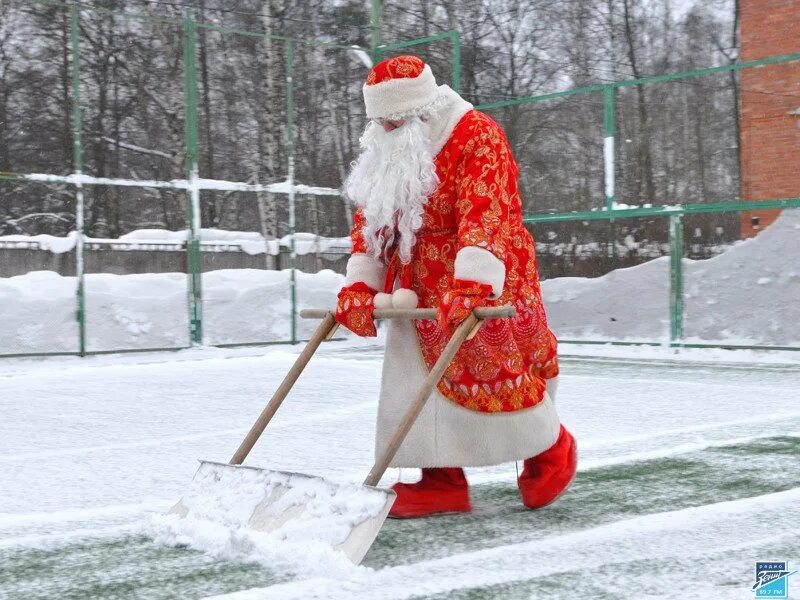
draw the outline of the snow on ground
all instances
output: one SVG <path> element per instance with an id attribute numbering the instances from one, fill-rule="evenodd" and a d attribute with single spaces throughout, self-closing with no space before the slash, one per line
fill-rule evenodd
<path id="1" fill-rule="evenodd" d="M 0 458 L 5 484 L 0 487 L 0 598 L 11 600 L 38 598 L 363 598 L 684 598 L 688 589 L 714 599 L 750 598 L 755 560 L 800 560 L 800 469 L 796 463 L 800 446 L 800 368 L 795 364 L 766 364 L 747 352 L 749 365 L 714 364 L 715 354 L 704 361 L 565 359 L 557 404 L 561 417 L 579 440 L 580 472 L 568 494 L 551 506 L 536 512 L 522 510 L 516 493 L 514 464 L 469 470 L 475 513 L 420 521 L 387 521 L 361 568 L 347 567 L 277 547 L 239 546 L 235 561 L 212 552 L 220 537 L 210 539 L 203 552 L 153 542 L 151 521 L 186 492 L 199 458 L 226 461 L 298 353 L 298 347 L 190 350 L 167 354 L 6 360 L 0 363 Z M 359 482 L 370 468 L 382 348 L 362 340 L 326 344 L 314 358 L 246 463 L 324 476 L 339 482 Z M 387 473 L 382 485 L 416 476 L 412 469 Z"/>

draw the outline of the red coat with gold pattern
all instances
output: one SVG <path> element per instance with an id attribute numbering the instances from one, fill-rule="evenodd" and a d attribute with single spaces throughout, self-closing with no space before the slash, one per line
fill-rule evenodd
<path id="1" fill-rule="evenodd" d="M 437 387 L 442 395 L 466 408 L 483 412 L 509 412 L 532 407 L 543 400 L 547 380 L 558 375 L 557 340 L 549 328 L 542 303 L 534 241 L 522 222 L 521 202 L 517 184 L 518 170 L 508 142 L 500 126 L 487 115 L 471 109 L 460 119 L 435 161 L 440 184 L 426 204 L 411 263 L 400 266 L 395 255 L 387 272 L 387 291 L 391 291 L 396 275 L 418 295 L 420 307 L 438 307 L 442 296 L 452 285 L 456 254 L 462 248 L 473 246 L 489 251 L 505 265 L 505 280 L 501 297 L 488 301 L 489 306 L 513 304 L 518 314 L 513 319 L 487 319 L 474 338 L 464 343 Z M 450 335 L 442 330 L 436 320 L 415 321 L 422 357 L 430 370 L 446 344 Z M 361 231 L 365 218 L 357 211 L 352 232 L 353 253 L 368 253 Z"/>

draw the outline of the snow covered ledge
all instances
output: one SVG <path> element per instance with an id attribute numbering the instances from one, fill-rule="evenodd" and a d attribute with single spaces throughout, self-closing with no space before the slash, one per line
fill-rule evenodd
<path id="1" fill-rule="evenodd" d="M 378 291 L 382 291 L 384 287 L 384 283 L 386 267 L 376 258 L 367 254 L 361 253 L 354 253 L 348 260 L 346 271 L 345 285 L 348 286 L 359 281 L 365 283 L 372 289 Z"/>
<path id="2" fill-rule="evenodd" d="M 475 246 L 468 246 L 460 249 L 456 255 L 454 269 L 454 278 L 479 282 L 479 283 L 491 285 L 493 289 L 492 299 L 499 298 L 503 290 L 506 270 L 504 263 L 488 250 Z"/>

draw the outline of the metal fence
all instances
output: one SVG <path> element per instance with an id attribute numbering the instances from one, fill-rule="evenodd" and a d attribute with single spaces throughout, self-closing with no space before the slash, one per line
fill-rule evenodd
<path id="1" fill-rule="evenodd" d="M 89 5 L 36 0 L 68 12 L 72 118 L 72 173 L 68 174 L 0 172 L 0 181 L 35 186 L 65 185 L 73 190 L 75 223 L 71 244 L 67 251 L 59 250 L 49 262 L 54 273 L 73 270 L 76 282 L 74 327 L 65 328 L 57 337 L 64 339 L 74 336 L 75 344 L 64 342 L 62 349 L 55 351 L 17 349 L 12 331 L 0 331 L 0 356 L 91 354 L 111 352 L 177 349 L 199 344 L 227 345 L 282 342 L 294 343 L 305 334 L 298 320 L 298 269 L 338 265 L 337 271 L 342 271 L 343 250 L 300 254 L 295 250 L 297 198 L 341 197 L 337 188 L 297 183 L 295 162 L 297 151 L 294 90 L 295 59 L 298 48 L 318 48 L 345 52 L 362 51 L 378 58 L 409 48 L 435 44 L 450 46 L 451 86 L 459 90 L 460 60 L 459 33 L 454 31 L 396 44 L 379 44 L 377 29 L 373 27 L 372 48 L 282 36 L 229 28 L 197 20 L 192 9 L 185 9 L 181 20 L 111 10 Z M 184 154 L 186 158 L 184 179 L 150 180 L 92 176 L 84 170 L 84 129 L 82 103 L 81 40 L 81 18 L 87 12 L 156 23 L 180 33 L 182 40 Z M 187 334 L 173 337 L 169 344 L 103 347 L 91 333 L 92 317 L 108 309 L 108 304 L 99 301 L 92 307 L 92 297 L 101 298 L 103 290 L 87 295 L 87 255 L 90 263 L 102 251 L 121 246 L 120 240 L 103 244 L 87 240 L 84 229 L 86 188 L 154 190 L 175 193 L 174 202 L 185 207 L 186 238 L 177 246 L 163 243 L 155 244 L 164 253 L 179 249 L 183 258 L 162 257 L 164 263 L 186 274 L 186 310 L 179 309 L 172 298 L 170 310 L 174 319 L 185 318 L 188 323 Z M 285 131 L 284 149 L 286 178 L 278 182 L 267 184 L 206 178 L 202 176 L 199 159 L 200 141 L 197 56 L 199 31 L 212 31 L 222 35 L 268 40 L 282 46 Z M 259 337 L 257 328 L 248 339 L 229 339 L 224 336 L 209 337 L 205 331 L 204 308 L 214 303 L 214 298 L 203 297 L 203 278 L 210 270 L 224 267 L 222 254 L 201 240 L 201 197 L 205 194 L 239 194 L 254 204 L 259 194 L 273 194 L 286 200 L 281 204 L 287 212 L 289 247 L 250 261 L 260 263 L 262 269 L 287 269 L 288 305 L 285 310 L 290 324 L 289 331 Z M 33 330 L 44 331 L 51 316 L 41 307 L 38 314 L 27 315 L 35 324 Z M 136 329 L 124 307 L 114 320 Z M 105 260 L 103 274 L 114 274 L 114 268 Z M 134 245 L 141 250 L 147 247 L 146 239 Z M 252 317 L 257 319 L 273 311 L 264 306 L 264 313 Z M 19 250 L 20 241 L 9 245 Z M 48 247 L 49 241 L 36 248 Z"/>
<path id="2" fill-rule="evenodd" d="M 741 200 L 695 203 L 677 201 L 668 205 L 631 206 L 619 202 L 615 191 L 619 166 L 617 150 L 617 95 L 620 90 L 641 86 L 674 82 L 679 83 L 697 78 L 800 61 L 800 52 L 757 60 L 630 80 L 616 81 L 531 97 L 518 98 L 485 104 L 478 107 L 489 112 L 527 105 L 536 105 L 566 98 L 602 95 L 604 188 L 605 192 L 604 202 L 592 210 L 526 215 L 524 222 L 534 227 L 558 223 L 587 225 L 594 222 L 607 224 L 606 256 L 610 269 L 627 266 L 619 257 L 618 226 L 630 220 L 647 219 L 651 222 L 668 224 L 669 266 L 669 295 L 668 334 L 660 340 L 560 339 L 564 343 L 575 343 L 667 346 L 678 348 L 724 347 L 745 349 L 800 350 L 800 340 L 793 339 L 787 344 L 740 344 L 718 340 L 708 342 L 684 340 L 685 297 L 684 282 L 684 256 L 691 247 L 684 239 L 684 223 L 687 218 L 702 215 L 720 216 L 732 213 L 738 214 L 754 211 L 800 208 L 800 197 L 768 199 L 755 201 Z M 767 307 L 767 311 L 776 312 L 776 307 Z M 786 90 L 786 95 L 791 95 L 791 90 Z"/>

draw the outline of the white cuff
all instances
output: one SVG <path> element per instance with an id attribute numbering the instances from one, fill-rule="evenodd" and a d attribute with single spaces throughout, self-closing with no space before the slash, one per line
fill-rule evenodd
<path id="1" fill-rule="evenodd" d="M 366 283 L 372 289 L 378 291 L 382 291 L 384 287 L 384 283 L 386 267 L 376 257 L 361 253 L 357 253 L 351 255 L 347 263 L 345 285 L 348 286 L 358 282 Z"/>
<path id="2" fill-rule="evenodd" d="M 487 250 L 474 246 L 468 246 L 460 249 L 456 255 L 454 269 L 454 278 L 479 282 L 479 283 L 491 285 L 493 289 L 492 299 L 499 298 L 503 290 L 505 278 L 505 264 L 493 254 Z"/>

